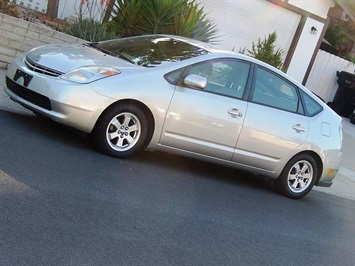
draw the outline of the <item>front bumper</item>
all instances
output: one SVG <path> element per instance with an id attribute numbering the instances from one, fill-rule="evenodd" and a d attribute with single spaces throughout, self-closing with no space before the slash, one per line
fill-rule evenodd
<path id="1" fill-rule="evenodd" d="M 12 100 L 35 112 L 39 113 L 55 121 L 66 125 L 87 133 L 91 132 L 98 118 L 104 109 L 115 101 L 114 99 L 98 94 L 94 91 L 90 84 L 79 84 L 64 80 L 58 77 L 53 77 L 35 72 L 28 69 L 24 63 L 22 58 L 17 58 L 9 67 L 6 76 L 6 82 L 5 91 Z M 22 73 L 19 78 L 19 71 Z M 26 78 L 27 74 L 31 79 Z"/>

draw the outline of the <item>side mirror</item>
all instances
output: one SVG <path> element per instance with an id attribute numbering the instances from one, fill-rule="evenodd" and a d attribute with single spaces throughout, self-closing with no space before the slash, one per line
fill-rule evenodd
<path id="1" fill-rule="evenodd" d="M 207 83 L 207 79 L 203 77 L 193 74 L 189 74 L 184 80 L 185 85 L 196 88 L 203 89 L 206 87 Z"/>

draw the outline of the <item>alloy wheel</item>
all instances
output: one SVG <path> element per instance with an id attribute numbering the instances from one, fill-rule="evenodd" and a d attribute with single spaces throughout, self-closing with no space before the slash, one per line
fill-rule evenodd
<path id="1" fill-rule="evenodd" d="M 119 114 L 112 118 L 107 127 L 106 132 L 106 138 L 107 142 L 111 148 L 117 151 L 126 151 L 132 149 L 136 144 L 139 140 L 141 133 L 141 125 L 139 119 L 132 113 L 125 112 L 120 114 Z"/>
<path id="2" fill-rule="evenodd" d="M 308 188 L 312 181 L 314 174 L 313 168 L 311 164 L 307 161 L 303 160 L 296 162 L 291 168 L 288 174 L 288 179 L 287 177 L 288 185 L 289 189 L 293 192 L 296 193 L 300 193 L 304 191 Z"/>

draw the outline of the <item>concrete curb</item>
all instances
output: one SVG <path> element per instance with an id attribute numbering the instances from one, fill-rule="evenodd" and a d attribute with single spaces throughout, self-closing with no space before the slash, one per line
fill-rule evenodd
<path id="1" fill-rule="evenodd" d="M 349 119 L 343 118 L 343 149 L 342 147 L 343 155 L 342 164 L 339 172 L 337 176 L 334 180 L 333 185 L 329 188 L 318 187 L 314 187 L 314 190 L 330 194 L 349 199 L 355 200 L 355 125 L 352 125 L 349 121 Z M 6 70 L 0 68 L 0 109 L 11 112 L 14 112 L 23 115 L 33 115 L 32 112 L 24 108 L 20 105 L 12 101 L 7 95 L 4 91 Z"/>

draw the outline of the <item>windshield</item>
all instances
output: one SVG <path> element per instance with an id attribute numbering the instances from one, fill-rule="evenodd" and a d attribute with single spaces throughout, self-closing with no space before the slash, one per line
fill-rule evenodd
<path id="1" fill-rule="evenodd" d="M 207 50 L 182 41 L 177 40 L 169 37 L 159 36 L 141 36 L 139 37 L 117 39 L 98 43 L 92 46 L 98 49 L 106 51 L 111 55 L 114 55 L 125 58 L 134 64 L 148 67 L 152 67 L 172 62 L 180 61 L 205 54 L 209 53 Z"/>

